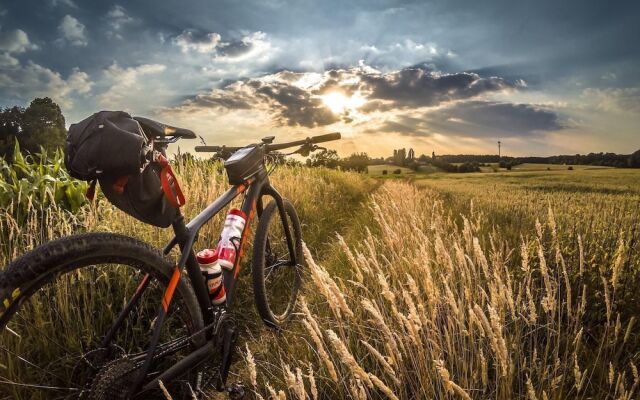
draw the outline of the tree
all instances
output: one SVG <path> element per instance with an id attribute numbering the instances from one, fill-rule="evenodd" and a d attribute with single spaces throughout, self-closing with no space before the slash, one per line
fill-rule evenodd
<path id="1" fill-rule="evenodd" d="M 312 154 L 306 161 L 307 166 L 314 167 L 322 166 L 330 168 L 335 168 L 339 165 L 340 159 L 336 150 L 324 150 L 320 152 Z"/>
<path id="2" fill-rule="evenodd" d="M 12 160 L 16 137 L 22 132 L 23 126 L 24 108 L 13 106 L 15 107 L 3 109 L 0 113 L 0 157 L 2 157 L 6 160 Z"/>
<path id="3" fill-rule="evenodd" d="M 628 161 L 629 167 L 634 168 L 640 168 L 640 150 L 637 150 L 637 151 L 630 155 Z"/>
<path id="4" fill-rule="evenodd" d="M 58 105 L 49 98 L 35 98 L 23 113 L 23 131 L 17 136 L 22 149 L 33 153 L 38 152 L 41 146 L 48 151 L 52 151 L 64 145 L 66 135 L 65 120 Z"/>
<path id="5" fill-rule="evenodd" d="M 340 166 L 345 170 L 353 170 L 359 172 L 367 172 L 367 167 L 369 163 L 369 158 L 367 153 L 362 153 L 354 153 L 348 157 L 344 158 L 340 163 Z"/>

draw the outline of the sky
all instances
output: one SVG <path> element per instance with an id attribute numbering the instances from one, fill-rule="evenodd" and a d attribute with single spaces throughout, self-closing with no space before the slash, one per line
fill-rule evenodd
<path id="1" fill-rule="evenodd" d="M 362 1 L 257 0 L 253 1 L 174 0 L 87 1 L 73 0 L 0 0 L 0 106 L 27 105 L 35 97 L 49 96 L 60 105 L 68 125 L 101 110 L 123 110 L 196 131 L 208 144 L 245 145 L 272 134 L 281 142 L 339 130 L 344 139 L 330 146 L 343 155 L 365 151 L 371 156 L 389 156 L 395 148 L 414 148 L 416 154 L 497 154 L 497 140 L 502 142 L 503 154 L 517 156 L 601 152 L 631 153 L 640 148 L 640 1 L 514 1 L 510 0 Z M 179 144 L 181 151 L 189 151 L 199 142 L 183 140 Z"/>

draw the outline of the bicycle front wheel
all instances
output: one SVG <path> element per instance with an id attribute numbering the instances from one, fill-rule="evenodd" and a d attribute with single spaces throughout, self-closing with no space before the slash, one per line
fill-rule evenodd
<path id="1" fill-rule="evenodd" d="M 289 319 L 295 307 L 298 291 L 300 287 L 303 264 L 302 241 L 300 223 L 294 206 L 287 200 L 283 200 L 285 215 L 280 215 L 275 201 L 271 201 L 263 211 L 256 231 L 252 264 L 252 269 L 255 301 L 259 314 L 267 325 L 274 328 L 278 328 Z M 286 223 L 292 236 L 294 255 L 289 249 L 284 229 Z"/>
<path id="2" fill-rule="evenodd" d="M 12 262 L 0 275 L 0 399 L 53 399 L 60 398 L 125 399 L 136 377 L 136 362 L 144 358 L 162 296 L 175 266 L 157 250 L 133 238 L 109 233 L 91 233 L 68 237 L 46 243 Z M 154 361 L 151 374 L 166 368 L 201 343 L 202 335 L 196 335 L 203 327 L 202 317 L 194 292 L 187 280 L 182 279 L 177 286 L 172 304 L 162 327 L 160 346 L 168 355 Z M 139 299 L 107 342 L 105 338 L 122 310 L 138 289 L 144 287 Z M 192 388 L 184 388 L 193 384 L 190 378 L 183 378 L 168 387 L 177 399 Z"/>

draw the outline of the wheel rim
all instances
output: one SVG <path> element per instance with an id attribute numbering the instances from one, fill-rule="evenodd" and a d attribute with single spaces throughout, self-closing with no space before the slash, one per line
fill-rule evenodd
<path id="1" fill-rule="evenodd" d="M 275 212 L 268 226 L 264 258 L 264 275 L 265 293 L 271 313 L 276 321 L 283 321 L 289 316 L 294 307 L 300 280 L 301 266 L 300 261 L 296 264 L 292 261 L 294 257 L 290 254 L 282 222 L 279 213 Z M 287 220 L 294 243 L 294 251 L 299 251 L 300 233 L 293 224 L 287 212 Z"/>
<path id="2" fill-rule="evenodd" d="M 144 351 L 165 285 L 153 278 L 140 299 L 139 306 L 134 309 L 117 332 L 108 351 L 97 352 L 103 337 L 142 279 L 143 273 L 131 266 L 116 264 L 99 264 L 72 271 L 59 276 L 53 283 L 48 283 L 24 300 L 0 334 L 0 398 L 29 399 L 75 398 L 85 394 L 92 377 L 102 363 L 126 354 L 132 354 Z M 190 329 L 184 312 L 180 312 L 181 302 L 175 302 L 163 325 L 161 342 L 180 336 L 188 336 Z"/>

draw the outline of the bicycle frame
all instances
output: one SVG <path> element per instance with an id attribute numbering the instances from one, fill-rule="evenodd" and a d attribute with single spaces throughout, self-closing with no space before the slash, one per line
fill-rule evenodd
<path id="1" fill-rule="evenodd" d="M 225 314 L 232 310 L 235 296 L 235 290 L 240 271 L 246 243 L 255 214 L 261 215 L 263 208 L 262 195 L 268 195 L 275 200 L 281 217 L 290 255 L 294 258 L 292 262 L 297 264 L 294 242 L 284 208 L 283 198 L 270 184 L 268 174 L 265 169 L 261 169 L 258 173 L 241 184 L 233 186 L 186 224 L 180 212 L 172 224 L 175 235 L 163 250 L 166 256 L 177 244 L 180 248 L 181 254 L 160 304 L 142 370 L 138 376 L 136 384 L 132 386 L 130 394 L 134 394 L 139 391 L 151 365 L 159 342 L 161 329 L 174 295 L 175 290 L 185 269 L 195 292 L 202 314 L 205 328 L 214 325 Z M 193 246 L 202 227 L 241 194 L 245 195 L 240 209 L 248 216 L 242 236 L 239 250 L 232 270 L 223 270 L 223 280 L 226 293 L 226 307 L 223 312 L 215 314 L 209 296 L 206 282 L 195 256 Z M 215 353 L 213 329 L 206 329 L 205 338 L 194 351 L 162 373 L 143 387 L 142 391 L 157 389 L 159 380 L 166 383 L 192 369 Z M 103 348 L 108 346 L 113 336 L 128 314 L 135 306 L 150 281 L 148 274 L 142 280 L 133 296 L 125 306 L 103 340 Z M 221 369 L 221 385 L 225 384 L 228 367 Z"/>

